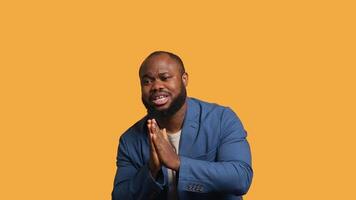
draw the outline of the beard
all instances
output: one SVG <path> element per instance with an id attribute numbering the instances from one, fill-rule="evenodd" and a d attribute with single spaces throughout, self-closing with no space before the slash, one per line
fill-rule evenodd
<path id="1" fill-rule="evenodd" d="M 182 85 L 180 92 L 176 98 L 172 99 L 172 102 L 170 106 L 166 109 L 162 110 L 158 110 L 147 101 L 146 101 L 142 98 L 141 98 L 143 103 L 147 110 L 148 116 L 151 118 L 157 119 L 161 119 L 173 116 L 184 104 L 186 100 L 187 95 L 186 88 L 183 86 Z"/>

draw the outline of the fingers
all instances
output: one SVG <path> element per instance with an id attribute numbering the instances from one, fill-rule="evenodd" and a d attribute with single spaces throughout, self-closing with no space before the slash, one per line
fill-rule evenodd
<path id="1" fill-rule="evenodd" d="M 152 127 L 152 131 L 153 129 L 154 133 L 161 133 L 160 135 L 164 136 L 162 137 L 166 139 L 167 139 L 168 142 L 168 136 L 166 132 L 166 129 L 165 128 L 161 129 L 160 128 L 158 125 L 156 120 L 154 119 L 152 119 L 151 121 Z"/>
<path id="2" fill-rule="evenodd" d="M 153 141 L 154 139 L 153 140 L 153 135 L 151 134 L 150 136 L 149 134 L 150 146 L 152 153 L 156 154 L 156 152 L 157 154 L 156 149 L 155 145 Z"/>
<path id="3" fill-rule="evenodd" d="M 180 163 L 179 158 L 175 150 L 175 149 L 170 143 L 168 139 L 168 135 L 166 130 L 165 128 L 161 129 L 160 128 L 157 123 L 155 119 L 151 119 L 147 121 L 148 135 L 149 139 L 151 152 L 150 151 L 151 155 L 150 163 L 154 163 L 152 165 L 153 172 L 156 173 L 157 169 L 162 165 L 174 170 L 178 170 L 180 165 Z"/>
<path id="4" fill-rule="evenodd" d="M 152 127 L 152 131 L 153 133 L 157 133 L 159 130 L 159 128 L 155 119 L 152 119 L 151 122 Z"/>
<path id="5" fill-rule="evenodd" d="M 157 128 L 158 126 L 155 120 L 156 119 L 149 119 L 147 120 L 147 124 L 148 132 L 151 134 L 155 134 L 159 128 Z"/>
<path id="6" fill-rule="evenodd" d="M 153 134 L 154 133 L 153 128 L 153 122 L 150 118 L 147 122 L 147 125 L 149 133 Z"/>
<path id="7" fill-rule="evenodd" d="M 152 125 L 149 124 L 147 125 L 149 130 L 148 137 L 150 145 L 151 151 L 155 151 L 154 145 L 153 142 L 153 137 L 152 139 L 153 136 L 151 132 L 150 131 L 150 126 Z"/>
<path id="8" fill-rule="evenodd" d="M 158 125 L 156 120 L 154 119 L 149 119 L 147 123 L 148 123 L 148 127 L 150 134 L 151 134 L 155 135 L 152 137 L 156 138 L 159 137 L 157 138 L 161 138 L 163 137 L 166 141 L 170 141 L 168 139 L 168 135 L 166 130 L 165 128 L 161 129 L 160 128 Z"/>
<path id="9" fill-rule="evenodd" d="M 147 122 L 148 132 L 148 136 L 150 144 L 150 147 L 153 152 L 155 152 L 154 141 L 153 143 L 154 131 L 153 133 L 152 128 L 153 124 L 152 126 L 152 120 L 149 119 Z"/>
<path id="10" fill-rule="evenodd" d="M 163 128 L 162 133 L 165 140 L 168 141 L 168 136 L 165 128 Z"/>

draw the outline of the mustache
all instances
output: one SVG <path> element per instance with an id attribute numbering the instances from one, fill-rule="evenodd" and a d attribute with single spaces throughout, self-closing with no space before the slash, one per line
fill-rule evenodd
<path id="1" fill-rule="evenodd" d="M 168 96 L 171 94 L 169 92 L 165 91 L 159 91 L 157 92 L 152 92 L 149 97 L 150 100 L 151 98 L 151 100 L 158 96 Z"/>

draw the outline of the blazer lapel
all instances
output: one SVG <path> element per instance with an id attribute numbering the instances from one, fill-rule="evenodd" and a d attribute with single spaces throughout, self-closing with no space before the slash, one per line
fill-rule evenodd
<path id="1" fill-rule="evenodd" d="M 179 155 L 188 156 L 190 155 L 191 149 L 197 137 L 197 135 L 199 128 L 199 122 L 200 108 L 199 106 L 193 99 L 187 98 L 187 110 L 183 125 L 180 141 L 179 148 Z"/>

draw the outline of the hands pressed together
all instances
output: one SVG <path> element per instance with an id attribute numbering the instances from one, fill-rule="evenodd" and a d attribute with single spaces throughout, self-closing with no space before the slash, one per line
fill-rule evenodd
<path id="1" fill-rule="evenodd" d="M 155 119 L 149 119 L 147 122 L 149 142 L 150 142 L 150 155 L 149 166 L 152 176 L 156 178 L 158 173 L 162 166 L 162 165 L 168 168 L 173 170 L 178 171 L 180 164 L 179 156 L 178 156 L 173 147 L 168 140 L 168 137 L 165 128 L 161 129 L 158 125 Z"/>

